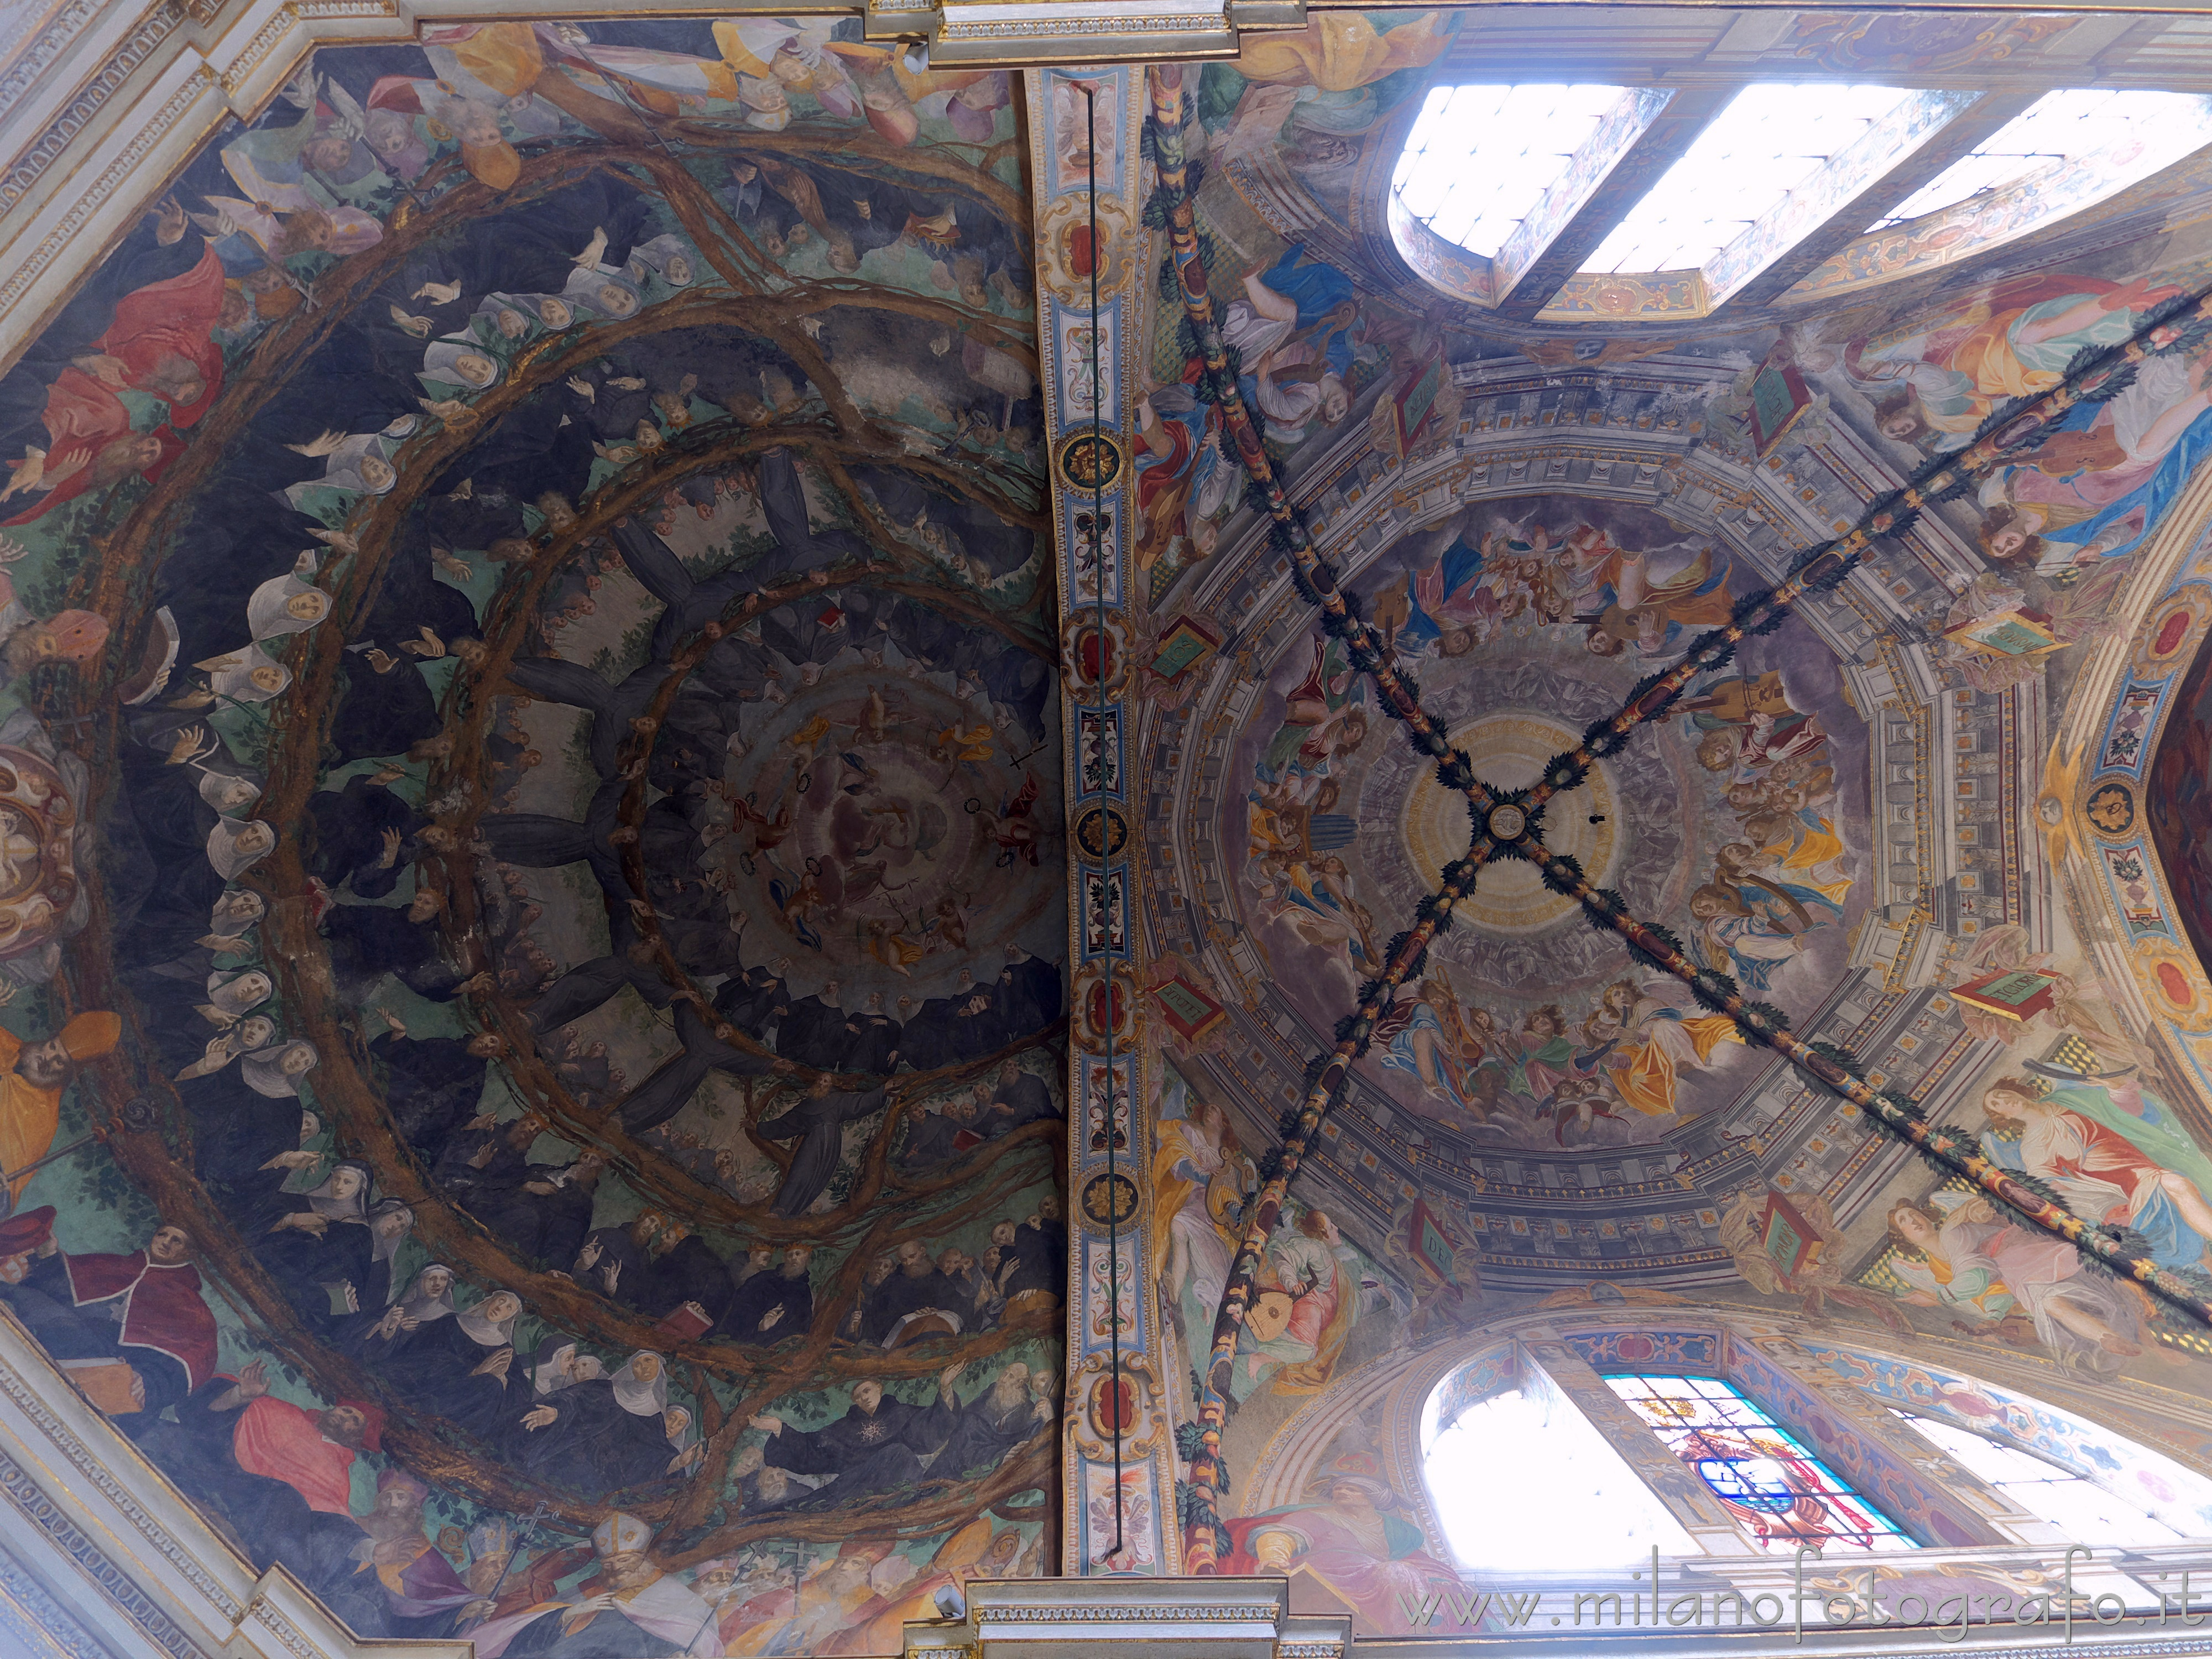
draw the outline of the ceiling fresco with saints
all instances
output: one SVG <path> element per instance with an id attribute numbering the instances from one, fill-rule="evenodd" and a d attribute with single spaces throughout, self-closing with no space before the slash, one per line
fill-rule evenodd
<path id="1" fill-rule="evenodd" d="M 2212 1475 L 2212 1337 L 1876 1125 L 1887 1102 L 2196 1292 L 2212 1293 L 2212 873 L 2201 802 L 2212 688 L 2212 162 L 2117 147 L 1905 216 L 1928 175 L 1893 166 L 1790 244 L 1672 270 L 1596 270 L 1599 241 L 1743 83 L 1797 79 L 1891 88 L 1963 155 L 2049 88 L 2212 90 L 2212 54 L 2182 24 L 2101 17 L 1611 11 L 1571 33 L 1503 8 L 1322 15 L 1204 64 L 950 70 L 837 19 L 425 22 L 413 43 L 325 46 L 189 157 L 0 378 L 0 1306 L 246 1559 L 284 1565 L 363 1636 L 472 1638 L 480 1658 L 886 1653 L 969 1580 L 1067 1573 L 1269 1572 L 1364 1635 L 1437 1634 L 1397 1592 L 1474 1589 L 1420 1484 L 1415 1382 L 1462 1411 L 1542 1372 L 1595 1422 L 1627 1420 L 1602 1374 L 1659 1366 L 1739 1386 L 1929 1543 L 1990 1543 L 1984 1522 L 1847 1423 L 1838 1390 L 1918 1401 L 2063 1441 L 2087 1422 Z M 1559 246 L 1518 265 L 1428 233 L 1392 182 L 1432 91 L 1502 74 L 1613 87 L 1644 126 L 1526 211 Z M 1720 1530 L 1745 1521 L 1650 1437 L 1638 1476 Z M 1346 1080 L 1281 1192 L 1282 1144 L 1340 1044 Z M 1486 790 L 1536 824 L 1552 866 L 1470 805 Z M 1802 588 L 1793 574 L 1840 537 L 1865 556 Z M 1957 467 L 1908 524 L 1892 492 Z"/>
<path id="2" fill-rule="evenodd" d="M 1153 1212 L 1146 1233 L 1170 1417 L 1189 1425 L 1239 1231 L 1311 1078 L 1469 837 L 1469 816 L 1291 576 L 1285 516 L 1336 574 L 1393 667 L 1492 789 L 1525 788 L 1815 545 L 1850 530 L 1886 492 L 2212 281 L 2201 159 L 2185 159 L 2021 241 L 1982 238 L 1962 208 L 1893 228 L 1759 302 L 1662 325 L 1576 276 L 1531 320 L 1449 299 L 1414 270 L 1384 211 L 1394 166 L 1429 85 L 1483 79 L 1486 40 L 1552 67 L 1561 53 L 1502 18 L 1394 12 L 1265 41 L 1139 94 L 1151 157 L 1178 137 L 1193 167 L 1191 243 L 1224 361 L 1206 362 L 1188 282 L 1140 284 L 1145 343 L 1124 362 L 1135 405 L 1127 641 L 1138 787 L 1170 823 L 1139 890 Z M 1542 839 L 1681 950 L 2008 1169 L 2142 1237 L 2154 1261 L 2199 1283 L 2212 1226 L 2205 1080 L 2202 824 L 2185 805 L 2205 724 L 2201 678 L 2180 684 L 2212 617 L 2191 477 L 2212 440 L 2199 335 L 2187 332 L 1976 476 L 1830 592 L 1809 593 L 1543 807 Z M 1410 1353 L 1517 1313 L 1662 1321 L 1666 1306 L 1720 1300 L 1881 1345 L 1930 1342 L 2083 1403 L 2114 1376 L 2142 1391 L 2141 1433 L 2195 1456 L 2205 1437 L 2155 1426 L 2212 1383 L 2202 1330 L 1922 1163 L 1588 918 L 1528 863 L 1493 860 L 1382 1012 L 1293 1182 L 1230 1351 L 1223 1458 L 1222 1530 L 1182 1537 L 1232 1571 L 1288 1571 L 1295 1606 L 1349 1613 L 1364 1633 L 1429 1629 L 1354 1571 L 1385 1560 L 1428 1583 L 1466 1583 L 1380 1404 Z M 2048 42 L 1983 19 L 1835 32 L 1821 19 L 1778 24 L 1722 66 L 1686 51 L 1674 84 L 1800 72 L 1939 86 L 2028 76 Z M 1553 78 L 1644 80 L 1632 48 L 1598 27 Z M 1225 368 L 1288 506 L 1272 526 L 1225 402 Z M 1426 1528 L 1382 1552 L 1350 1544 L 1370 1504 Z M 1255 1553 L 1259 1516 L 1298 1511 L 1312 1522 L 1291 1555 Z"/>
<path id="3" fill-rule="evenodd" d="M 252 125 L 222 133 L 156 202 L 2 382 L 13 465 L 6 495 L 6 1107 L 0 1301 L 258 1565 L 281 1560 L 363 1636 L 473 1635 L 478 1654 L 690 1651 L 702 1628 L 793 1651 L 884 1653 L 954 1571 L 1034 1573 L 1048 1558 L 1062 1321 L 1060 761 L 1025 167 L 1006 74 L 913 75 L 848 25 L 744 22 L 447 26 L 414 46 L 321 51 Z M 616 1589 L 636 1599 L 594 1633 L 568 1604 Z"/>
<path id="4" fill-rule="evenodd" d="M 1674 720 L 1655 726 L 1546 810 L 1547 842 L 1688 939 L 1696 956 L 1760 994 L 1819 1001 L 1841 971 L 1867 896 L 1850 879 L 1866 850 L 1838 827 L 1866 824 L 1866 732 L 1817 638 L 1794 623 L 1693 689 Z M 1401 661 L 1419 665 L 1425 702 L 1499 787 L 1524 787 L 1594 720 L 1611 715 L 1654 661 L 1672 663 L 1686 635 L 1726 615 L 1752 583 L 1716 538 L 1684 533 L 1651 509 L 1560 494 L 1484 501 L 1388 550 L 1356 586 Z M 1551 1150 L 1646 1144 L 1732 1093 L 1757 1065 L 1727 1021 L 1650 994 L 1572 904 L 1525 864 L 1498 870 L 1456 907 L 1460 925 L 1431 954 L 1419 996 L 1387 1018 L 1368 1075 L 1443 1145 Z M 1276 977 L 1316 1028 L 1326 1027 L 1383 961 L 1385 940 L 1466 848 L 1467 809 L 1405 745 L 1367 741 L 1382 718 L 1359 696 L 1340 647 L 1317 636 L 1293 642 L 1233 750 L 1243 790 L 1219 831 L 1245 843 L 1244 921 Z"/>

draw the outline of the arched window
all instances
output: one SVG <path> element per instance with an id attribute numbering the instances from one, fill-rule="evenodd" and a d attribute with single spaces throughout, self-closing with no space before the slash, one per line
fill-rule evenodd
<path id="1" fill-rule="evenodd" d="M 2057 1525 L 2074 1541 L 2127 1547 L 2176 1541 L 2184 1535 L 2137 1505 L 2128 1504 L 2063 1466 L 1939 1420 L 1897 1413 L 1914 1431 L 2010 1499 L 2022 1510 Z"/>
<path id="2" fill-rule="evenodd" d="M 1607 1384 L 1674 1454 L 1700 1477 L 1749 1536 L 1765 1550 L 1787 1552 L 1801 1545 L 1884 1552 L 1916 1548 L 1917 1543 L 1817 1455 L 1727 1382 L 1706 1376 L 1637 1375 L 1607 1376 Z"/>
<path id="3" fill-rule="evenodd" d="M 1451 1552 L 1463 1565 L 1483 1571 L 1540 1571 L 1571 1561 L 1593 1569 L 1643 1565 L 1654 1549 L 1668 1559 L 1708 1553 L 1714 1542 L 1695 1539 L 1642 1474 L 1674 1458 L 1706 1484 L 1741 1538 L 1741 1552 L 1787 1553 L 1801 1543 L 1878 1552 L 1912 1550 L 1917 1541 L 1807 1443 L 1731 1382 L 1711 1376 L 1605 1374 L 1601 1382 L 1626 1410 L 1600 1410 L 1598 1400 L 1577 1401 L 1529 1355 L 1504 1364 L 1494 1353 L 1462 1374 L 1448 1378 L 1433 1391 L 1424 1413 L 1422 1444 L 1428 1497 Z"/>
<path id="4" fill-rule="evenodd" d="M 1463 1411 L 1428 1447 L 1425 1472 L 1431 1500 L 1453 1553 L 1462 1565 L 1488 1570 L 1542 1570 L 1571 1561 L 1599 1569 L 1641 1563 L 1655 1546 L 1664 1557 L 1696 1553 L 1696 1543 L 1597 1428 L 1555 1389 L 1531 1385 L 1494 1395 Z"/>
<path id="5" fill-rule="evenodd" d="M 2022 1510 L 2054 1525 L 2075 1541 L 2095 1545 L 2149 1546 L 2212 1534 L 2212 1483 L 2166 1456 L 2040 1402 L 2033 1413 L 2008 1413 L 2004 1425 L 2026 1424 L 2051 1446 L 2021 1444 L 1993 1427 L 1969 1426 L 1925 1412 L 1893 1410 L 1920 1437 L 2008 1497 Z"/>

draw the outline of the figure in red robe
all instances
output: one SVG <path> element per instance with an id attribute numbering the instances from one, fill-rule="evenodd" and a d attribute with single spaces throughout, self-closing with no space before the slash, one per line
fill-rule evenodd
<path id="1" fill-rule="evenodd" d="M 184 1371 L 190 1392 L 214 1378 L 217 1349 L 216 1323 L 204 1297 L 198 1269 L 186 1258 L 187 1239 L 182 1228 L 166 1224 L 156 1230 L 145 1249 L 126 1254 L 100 1253 L 62 1255 L 70 1295 L 77 1308 L 120 1300 L 122 1311 L 118 1343 L 120 1350 L 149 1352 L 167 1358 Z"/>
<path id="2" fill-rule="evenodd" d="M 162 400 L 168 407 L 167 427 L 179 431 L 198 421 L 220 392 L 223 381 L 223 354 L 210 336 L 221 319 L 226 273 L 211 245 L 191 271 L 134 291 L 120 301 L 112 323 L 94 344 L 95 356 L 76 359 L 78 367 L 112 389 L 131 388 Z"/>
<path id="3" fill-rule="evenodd" d="M 233 1432 L 232 1454 L 245 1473 L 289 1485 L 318 1513 L 351 1516 L 351 1470 L 358 1449 L 379 1450 L 383 1413 L 377 1407 L 351 1400 L 316 1413 L 268 1395 L 264 1367 L 258 1361 L 247 1366 L 231 1390 L 213 1402 L 212 1410 L 227 1410 L 240 1397 L 246 1403 Z"/>
<path id="4" fill-rule="evenodd" d="M 44 490 L 41 499 L 7 523 L 26 523 L 81 494 L 112 486 L 135 474 L 155 478 L 183 447 L 177 430 L 198 421 L 222 390 L 223 355 L 210 336 L 220 319 L 224 283 L 223 268 L 210 246 L 191 271 L 135 291 L 119 303 L 113 320 L 89 353 L 61 373 L 50 388 L 44 417 L 50 443 L 43 457 L 33 451 L 17 461 L 0 501 L 26 491 Z M 167 418 L 149 431 L 137 431 L 120 393 L 125 390 L 158 399 L 167 407 Z"/>

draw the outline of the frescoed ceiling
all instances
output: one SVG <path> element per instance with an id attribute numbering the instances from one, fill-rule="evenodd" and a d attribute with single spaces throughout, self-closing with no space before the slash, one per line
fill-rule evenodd
<path id="1" fill-rule="evenodd" d="M 255 1564 L 284 1563 L 362 1636 L 474 1634 L 479 1653 L 567 1650 L 550 1597 L 614 1559 L 684 1565 L 659 1613 L 880 1653 L 958 1560 L 1034 1571 L 1048 1541 L 1066 1231 L 1060 1207 L 1060 766 L 1029 228 L 1006 75 L 914 76 L 839 25 L 762 21 L 432 27 L 421 46 L 321 52 L 260 119 L 210 143 L 5 379 L 14 470 L 8 493 L 9 939 L 8 1305 Z M 384 1571 L 352 1571 L 364 1534 Z"/>
<path id="2" fill-rule="evenodd" d="M 1372 229 L 1390 157 L 1376 152 L 1406 126 L 1400 31 L 1378 34 L 1376 78 L 1350 88 L 1250 59 L 1197 76 L 1194 125 L 1213 163 L 1196 200 L 1224 338 L 1243 343 L 1246 399 L 1316 542 L 1486 781 L 1532 783 L 1545 763 L 1780 574 L 1790 550 L 1843 528 L 1924 457 L 1954 448 L 2015 386 L 1934 357 L 1947 328 L 2030 308 L 2087 342 L 2136 268 L 2076 255 L 2075 275 L 2027 275 L 2024 253 L 1968 299 L 1931 296 L 1926 278 L 1884 289 L 1880 307 L 1802 311 L 1688 337 L 1620 328 L 1538 342 L 1393 270 Z M 2162 489 L 2056 507 L 2058 457 L 2007 471 L 1976 508 L 1950 510 L 1886 546 L 1843 592 L 1808 600 L 1547 810 L 1553 848 L 1800 1024 L 1890 1045 L 1887 1074 L 1957 1088 L 1990 1051 L 1949 998 L 1976 967 L 2050 951 L 2062 925 L 2021 881 L 2014 823 L 2039 781 L 2014 769 L 2014 703 L 2048 684 L 2063 707 L 2067 647 L 2098 637 Z M 1589 1272 L 1732 1273 L 1718 1226 L 1737 1190 L 1768 1180 L 1872 1195 L 1896 1158 L 1838 1132 L 1846 1120 L 1680 988 L 1632 973 L 1619 942 L 1592 932 L 1528 866 L 1486 872 L 1429 956 L 1419 1000 L 1386 1018 L 1322 1156 L 1379 1229 L 1419 1190 L 1513 1224 L 1482 1248 L 1509 1281 Z M 1236 1036 L 1214 1036 L 1198 1062 L 1231 1097 L 1277 1103 L 1465 842 L 1465 805 L 1425 775 L 1305 603 L 1241 492 L 1210 475 L 1218 416 L 1155 384 L 1149 410 L 1197 455 L 1187 494 L 1158 489 L 1144 537 L 1160 545 L 1144 640 L 1205 625 L 1232 670 L 1152 677 L 1176 847 L 1152 884 L 1156 950 L 1205 966 Z M 1964 630 L 2023 605 L 2045 647 L 2021 661 L 1978 647 Z M 2143 292 L 2185 293 L 2198 265 L 2172 243 Z M 1289 164 L 1334 118 L 1352 131 L 1318 173 Z M 1463 59 L 1474 26 L 1404 52 Z M 1797 389 L 1778 413 L 1755 404 L 1784 367 Z M 2044 531 L 2029 570 L 2005 524 Z M 1177 452 L 1151 441 L 1139 467 L 1171 471 Z M 2063 225 L 2036 271 L 2067 270 Z"/>
<path id="3" fill-rule="evenodd" d="M 2207 284 L 2197 160 L 2185 159 L 2022 241 L 1980 244 L 1954 229 L 1846 283 L 1784 289 L 1678 325 L 1619 313 L 1575 320 L 1461 300 L 1383 213 L 1400 145 L 1428 88 L 1467 78 L 1511 15 L 1389 16 L 1146 82 L 1152 154 L 1191 158 L 1187 241 L 1166 185 L 1160 244 L 1177 250 L 1136 358 L 1130 693 L 1143 797 L 1172 830 L 1145 854 L 1141 931 L 1156 1077 L 1154 1267 L 1175 1381 L 1212 1362 L 1219 1403 L 1169 1384 L 1174 1414 L 1219 1431 L 1227 1470 L 1285 1454 L 1315 1394 L 1349 1403 L 1365 1364 L 1518 1308 L 1782 1297 L 1810 1317 L 2010 1339 L 1930 1286 L 1961 1259 L 1968 1194 L 1777 1054 L 1526 863 L 1492 860 L 1401 982 L 1385 976 L 1441 878 L 1469 847 L 1470 805 L 1372 672 L 1389 668 L 1492 791 L 1528 787 L 1723 625 L 1913 477 L 1966 455 L 1972 485 L 1870 543 L 1857 570 L 1742 639 L 1543 806 L 1542 842 L 1680 954 L 1986 1155 L 2036 1181 L 2064 1176 L 2035 1126 L 2057 1113 L 2174 1126 L 2166 1155 L 2202 1173 L 2201 980 L 2166 951 L 2195 902 L 2182 852 L 2165 910 L 2136 824 L 2146 737 L 2177 695 L 2171 771 L 2184 775 L 2202 698 L 2166 681 L 2208 618 L 2190 586 L 2203 403 L 2183 338 L 1992 463 L 1975 438 Z M 1803 18 L 1638 70 L 1601 27 L 1573 35 L 1575 79 L 1739 85 L 1800 64 L 1901 85 L 1990 88 L 2067 27 L 1863 19 L 1839 33 Z M 2187 1315 L 2110 1300 L 2089 1338 L 2047 1324 L 2033 1351 L 2090 1374 L 2195 1377 L 2200 1348 Z M 1211 1317 L 1231 1272 L 1238 1203 L 1269 1203 L 1279 1144 L 1348 1042 L 1358 1049 L 1301 1159 L 1228 1339 Z M 1318 606 L 1309 556 L 1333 571 L 1378 656 L 1365 666 Z M 2089 664 L 2125 660 L 2141 679 L 2112 729 Z M 2197 1284 L 2201 1235 L 2155 1246 L 2159 1263 Z"/>
<path id="4" fill-rule="evenodd" d="M 2212 78 L 2195 24 L 2123 17 L 1495 9 L 1279 16 L 1218 59 L 1010 72 L 868 35 L 860 19 L 424 20 L 416 39 L 293 46 L 233 66 L 236 104 L 68 282 L 33 248 L 10 278 L 0 458 L 0 1304 L 257 1570 L 281 1563 L 365 1637 L 467 1637 L 500 1654 L 885 1653 L 968 1580 L 1259 1565 L 1231 1524 L 1365 1423 L 1375 1365 L 1547 1310 L 1733 1305 L 1837 1339 L 1980 1348 L 2009 1370 L 2202 1397 L 2212 1341 L 2168 1300 L 2121 1292 L 1957 1175 L 1969 1158 L 2061 1200 L 2176 1285 L 2212 1288 L 2212 1012 L 2197 774 L 2206 730 L 2207 151 L 2142 167 L 2107 147 L 1915 215 L 1893 211 L 2051 87 L 2197 95 Z M 1868 154 L 1695 269 L 1601 270 L 1596 250 L 1749 82 L 1893 87 Z M 1431 93 L 1506 74 L 1595 83 L 1620 96 L 1495 250 L 1445 245 L 1392 192 Z M 1954 1151 L 1940 1174 L 1869 1121 L 1877 1093 Z M 1339 1598 L 1364 1635 L 1408 1633 L 1386 1601 Z M 62 185 L 29 161 L 3 185 L 44 214 Z M 1283 1149 L 1317 1089 L 1328 1097 L 1285 1188 Z"/>

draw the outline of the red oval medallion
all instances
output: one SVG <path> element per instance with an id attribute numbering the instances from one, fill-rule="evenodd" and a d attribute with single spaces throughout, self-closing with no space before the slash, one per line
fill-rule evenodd
<path id="1" fill-rule="evenodd" d="M 2195 1000 L 2193 990 L 2184 970 L 2176 963 L 2166 961 L 2158 963 L 2155 971 L 2160 990 L 2172 1005 L 2183 1008 L 2190 1007 Z"/>
<path id="2" fill-rule="evenodd" d="M 1095 270 L 1093 237 L 1089 224 L 1079 224 L 1071 228 L 1065 235 L 1065 248 L 1067 265 L 1071 274 L 1079 278 L 1087 278 Z"/>
<path id="3" fill-rule="evenodd" d="M 1112 640 L 1093 629 L 1083 631 L 1079 636 L 1076 653 L 1080 673 L 1086 681 L 1093 683 L 1112 677 L 1118 655 Z"/>
<path id="4" fill-rule="evenodd" d="M 1101 1376 L 1092 1390 L 1091 1412 L 1094 1430 L 1102 1436 L 1124 1435 L 1135 1426 L 1137 1402 L 1133 1383 L 1127 1377 Z"/>
<path id="5" fill-rule="evenodd" d="M 2184 608 L 2176 611 L 2166 617 L 2158 631 L 2152 646 L 2153 655 L 2162 656 L 2169 654 L 2179 647 L 2194 621 L 2192 611 Z"/>
<path id="6" fill-rule="evenodd" d="M 1114 983 L 1109 998 L 1108 984 L 1103 980 L 1091 987 L 1087 1003 L 1087 1013 L 1092 1030 L 1103 1034 L 1109 1030 L 1118 1030 L 1127 1006 L 1127 992 L 1122 983 L 1118 981 Z"/>

